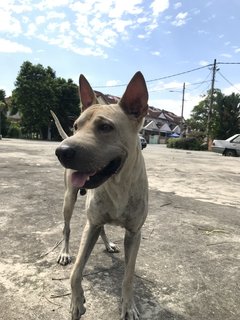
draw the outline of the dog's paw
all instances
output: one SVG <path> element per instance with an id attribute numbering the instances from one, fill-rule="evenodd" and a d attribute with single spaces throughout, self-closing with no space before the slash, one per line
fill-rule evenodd
<path id="1" fill-rule="evenodd" d="M 123 303 L 122 306 L 121 320 L 139 320 L 139 313 L 137 308 L 134 302 L 131 304 L 127 303 Z"/>
<path id="2" fill-rule="evenodd" d="M 112 253 L 116 253 L 120 252 L 120 250 L 117 245 L 112 242 L 108 242 L 110 243 L 106 244 L 106 248 L 107 252 Z"/>
<path id="3" fill-rule="evenodd" d="M 58 257 L 57 262 L 61 265 L 65 266 L 71 263 L 71 258 L 70 254 L 61 252 Z"/>
<path id="4" fill-rule="evenodd" d="M 85 300 L 84 296 L 83 295 L 82 299 L 78 299 L 74 302 L 72 298 L 71 306 L 72 320 L 79 320 L 84 313 L 85 315 L 86 309 L 84 306 Z"/>

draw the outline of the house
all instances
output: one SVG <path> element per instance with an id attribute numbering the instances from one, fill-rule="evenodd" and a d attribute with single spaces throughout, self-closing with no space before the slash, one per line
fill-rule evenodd
<path id="1" fill-rule="evenodd" d="M 142 132 L 148 143 L 165 143 L 167 138 L 170 134 L 174 132 L 177 133 L 177 128 L 179 128 L 182 120 L 180 116 L 178 116 L 171 112 L 167 111 L 163 109 L 159 109 L 151 106 L 149 106 L 148 114 L 146 115 L 144 125 L 142 131 Z"/>
<path id="2" fill-rule="evenodd" d="M 115 104 L 119 102 L 120 98 L 120 97 L 115 96 L 107 94 L 104 94 L 98 91 L 94 90 L 95 96 L 96 94 L 97 99 L 100 104 Z"/>
<path id="3" fill-rule="evenodd" d="M 168 136 L 174 133 L 179 134 L 180 125 L 182 120 L 180 116 L 178 116 L 171 112 L 163 109 L 159 109 L 149 105 L 148 113 L 145 118 L 145 120 L 142 131 L 143 136 L 145 137 L 148 143 L 165 143 Z M 106 104 L 119 103 L 120 97 L 115 96 L 107 94 L 103 94 L 102 92 L 94 90 L 95 93 L 99 102 L 99 103 Z"/>
<path id="4" fill-rule="evenodd" d="M 142 131 L 141 131 L 148 143 L 165 143 L 167 138 L 174 133 L 179 134 L 180 129 L 182 120 L 180 116 L 178 116 L 171 112 L 163 109 L 159 109 L 149 105 L 148 112 L 145 118 Z M 108 94 L 103 94 L 102 92 L 94 90 L 95 96 L 96 94 L 97 99 L 100 104 L 114 104 L 120 102 L 120 97 Z M 7 117 L 13 122 L 19 122 L 21 119 L 21 115 L 18 113 L 12 116 L 10 112 L 8 112 Z M 11 102 L 11 97 L 7 98 L 9 103 Z"/>

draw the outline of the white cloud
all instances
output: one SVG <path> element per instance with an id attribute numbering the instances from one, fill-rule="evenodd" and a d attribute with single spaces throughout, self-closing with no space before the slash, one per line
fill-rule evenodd
<path id="1" fill-rule="evenodd" d="M 240 48 L 236 48 L 235 51 L 235 53 L 240 53 Z"/>
<path id="2" fill-rule="evenodd" d="M 24 1 L 24 0 L 20 2 L 20 4 L 13 3 L 15 2 L 13 1 L 5 0 L 0 2 L 0 8 L 1 8 L 6 11 L 11 12 L 13 12 L 17 14 L 21 14 L 25 12 L 29 12 L 32 11 L 32 7 L 33 6 L 29 5 L 29 1 Z"/>
<path id="3" fill-rule="evenodd" d="M 113 21 L 113 26 L 116 31 L 120 33 L 125 32 L 126 27 L 133 25 L 135 23 L 131 20 L 116 20 L 115 23 Z"/>
<path id="4" fill-rule="evenodd" d="M 140 39 L 144 39 L 147 38 L 147 35 L 141 34 L 140 33 L 137 37 Z"/>
<path id="5" fill-rule="evenodd" d="M 36 23 L 37 25 L 45 23 L 46 19 L 45 16 L 39 16 L 37 17 L 36 18 Z"/>
<path id="6" fill-rule="evenodd" d="M 69 0 L 56 0 L 58 1 L 52 0 L 44 0 L 40 1 L 38 4 L 34 4 L 36 5 L 34 6 L 40 10 L 50 9 L 64 6 L 68 6 L 70 2 Z"/>
<path id="7" fill-rule="evenodd" d="M 96 43 L 102 46 L 107 47 L 111 47 L 115 45 L 117 40 L 117 33 L 110 29 L 104 29 L 98 36 L 96 40 Z"/>
<path id="8" fill-rule="evenodd" d="M 114 3 L 114 4 L 109 11 L 109 17 L 112 18 L 120 18 L 122 17 L 124 13 L 132 14 L 133 15 L 137 15 L 141 13 L 142 13 L 143 9 L 138 5 L 142 3 L 142 0 L 131 0 L 125 1 L 119 0 L 115 0 Z"/>
<path id="9" fill-rule="evenodd" d="M 85 55 L 87 51 L 91 55 L 102 55 L 105 59 L 107 48 L 112 48 L 121 40 L 125 41 L 136 36 L 140 39 L 148 38 L 158 26 L 158 18 L 160 14 L 169 8 L 169 0 L 151 0 L 151 4 L 146 6 L 145 0 L 130 0 L 126 1 L 118 0 L 84 0 L 80 1 L 74 0 L 39 0 L 33 3 L 29 0 L 5 0 L 0 3 L 0 16 L 3 17 L 0 21 L 0 31 L 9 33 L 15 36 L 23 35 L 31 39 L 39 39 L 53 45 L 65 48 L 79 54 Z M 21 2 L 21 7 L 14 8 L 13 4 Z M 177 2 L 176 7 L 180 7 L 181 2 Z M 22 15 L 17 13 L 21 11 Z M 31 9 L 31 14 L 28 13 Z M 156 55 L 159 53 L 152 53 Z"/>
<path id="10" fill-rule="evenodd" d="M 47 19 L 63 19 L 67 16 L 65 14 L 61 12 L 51 11 L 47 13 Z"/>
<path id="11" fill-rule="evenodd" d="M 169 7 L 169 0 L 154 0 L 150 6 L 151 9 L 152 7 L 153 12 L 153 16 L 157 16 L 161 13 L 168 9 Z"/>
<path id="12" fill-rule="evenodd" d="M 208 2 L 207 2 L 205 6 L 208 7 L 212 5 L 213 3 L 214 2 L 210 1 Z"/>
<path id="13" fill-rule="evenodd" d="M 177 92 L 181 93 L 183 88 L 183 83 L 181 82 L 176 81 L 166 82 L 161 81 L 157 81 L 153 84 L 150 84 L 149 86 L 149 90 L 150 92 L 165 91 L 169 92 L 173 91 L 173 92 L 177 91 Z M 187 86 L 187 83 L 186 84 Z"/>
<path id="14" fill-rule="evenodd" d="M 156 56 L 160 56 L 162 54 L 158 51 L 152 51 L 151 54 Z"/>
<path id="15" fill-rule="evenodd" d="M 181 12 L 174 18 L 176 19 L 172 22 L 172 26 L 173 25 L 177 27 L 179 27 L 187 23 L 186 22 L 188 16 L 188 12 Z"/>
<path id="16" fill-rule="evenodd" d="M 178 8 L 182 7 L 182 3 L 180 2 L 178 2 L 174 4 L 174 9 L 180 9 Z"/>
<path id="17" fill-rule="evenodd" d="M 26 36 L 30 37 L 34 36 L 37 30 L 37 28 L 36 24 L 32 23 L 31 23 L 29 24 L 28 25 L 28 26 L 27 30 L 25 34 Z"/>
<path id="18" fill-rule="evenodd" d="M 57 31 L 60 33 L 57 35 L 66 33 L 70 32 L 70 23 L 67 21 L 64 22 L 60 23 L 52 22 L 47 25 L 47 30 L 52 33 L 55 33 Z"/>
<path id="19" fill-rule="evenodd" d="M 227 53 L 223 53 L 219 55 L 222 57 L 227 58 L 232 58 L 232 55 Z"/>
<path id="20" fill-rule="evenodd" d="M 0 18 L 1 16 L 0 23 L 0 32 L 4 32 L 10 34 L 12 34 L 16 36 L 20 34 L 22 31 L 21 24 L 19 20 L 12 16 L 11 12 L 1 9 L 0 10 Z"/>
<path id="21" fill-rule="evenodd" d="M 198 34 L 205 35 L 209 34 L 209 32 L 201 29 L 202 30 L 198 30 Z"/>
<path id="22" fill-rule="evenodd" d="M 106 59 L 108 57 L 101 48 L 93 48 L 95 49 L 88 48 L 84 48 L 72 46 L 71 48 L 71 52 L 72 51 L 80 55 L 87 56 L 100 56 Z"/>
<path id="23" fill-rule="evenodd" d="M 109 87 L 118 85 L 119 83 L 120 85 L 120 81 L 118 80 L 109 80 L 106 82 L 106 86 L 110 86 Z"/>
<path id="24" fill-rule="evenodd" d="M 162 98 L 156 99 L 151 99 L 150 95 L 149 104 L 151 106 L 153 106 L 157 108 L 166 110 L 172 112 L 177 115 L 179 116 L 181 115 L 182 105 L 181 98 L 177 99 L 160 99 Z M 191 96 L 186 94 L 186 99 L 184 105 L 183 115 L 185 119 L 189 118 L 192 110 L 194 106 L 198 104 L 202 99 L 201 97 L 197 96 Z"/>
<path id="25" fill-rule="evenodd" d="M 205 60 L 201 60 L 200 62 L 199 60 L 199 65 L 201 66 L 205 66 L 209 64 L 209 62 Z"/>
<path id="26" fill-rule="evenodd" d="M 194 8 L 192 11 L 194 15 L 196 15 L 200 14 L 201 11 L 197 8 Z"/>
<path id="27" fill-rule="evenodd" d="M 226 95 L 232 95 L 230 94 L 235 93 L 239 94 L 240 92 L 240 83 L 236 83 L 236 84 L 233 85 L 235 86 L 228 87 L 224 89 L 222 89 L 222 92 Z"/>
<path id="28" fill-rule="evenodd" d="M 95 41 L 89 37 L 85 37 L 83 40 L 85 44 L 89 45 L 90 46 L 94 46 L 95 45 Z"/>
<path id="29" fill-rule="evenodd" d="M 11 53 L 32 53 L 32 49 L 16 42 L 11 41 L 6 39 L 0 38 L 0 52 Z"/>

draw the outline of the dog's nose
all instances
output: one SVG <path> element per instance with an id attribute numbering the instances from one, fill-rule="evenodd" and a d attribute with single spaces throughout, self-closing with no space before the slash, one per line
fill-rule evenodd
<path id="1" fill-rule="evenodd" d="M 61 163 L 66 164 L 71 160 L 74 158 L 75 152 L 76 152 L 74 148 L 67 145 L 61 145 L 63 146 L 59 146 L 55 151 L 55 153 Z"/>

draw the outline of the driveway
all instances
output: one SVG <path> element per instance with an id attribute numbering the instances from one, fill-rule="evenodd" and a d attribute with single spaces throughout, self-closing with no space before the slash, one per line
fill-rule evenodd
<path id="1" fill-rule="evenodd" d="M 142 231 L 142 240 L 137 262 L 135 282 L 136 301 L 141 314 L 141 320 L 240 320 L 240 192 L 240 158 L 226 158 L 214 153 L 173 150 L 161 145 L 149 145 L 143 150 L 149 178 L 150 192 L 149 215 Z M 56 262 L 58 253 L 60 249 L 58 243 L 61 239 L 62 221 L 61 210 L 64 190 L 63 181 L 63 170 L 53 153 L 58 143 L 3 139 L 0 143 L 0 234 L 1 243 L 0 280 L 0 320 L 37 320 L 70 319 L 69 309 L 70 297 L 69 277 L 72 266 L 61 267 Z M 82 320 L 119 320 L 121 284 L 123 273 L 123 229 L 108 226 L 107 231 L 111 239 L 119 245 L 121 252 L 117 254 L 107 254 L 101 241 L 96 245 L 86 267 L 83 284 L 85 289 L 87 311 Z M 85 222 L 83 211 L 85 197 L 79 196 L 72 222 L 71 249 L 73 260 L 77 252 L 82 228 Z"/>

